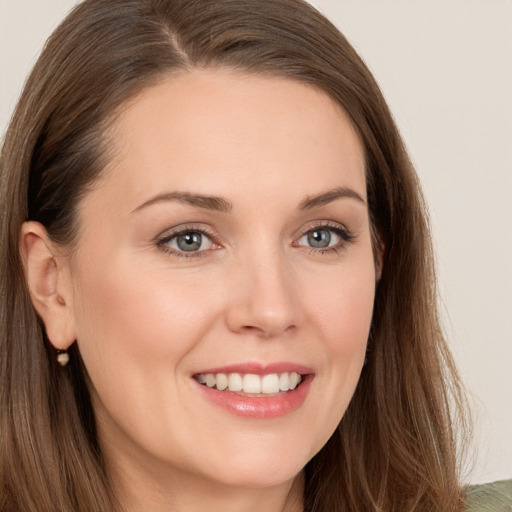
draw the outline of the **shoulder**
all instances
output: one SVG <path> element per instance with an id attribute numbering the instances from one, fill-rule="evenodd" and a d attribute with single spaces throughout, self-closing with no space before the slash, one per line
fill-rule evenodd
<path id="1" fill-rule="evenodd" d="M 512 512 L 512 480 L 505 480 L 486 484 L 468 486 L 466 492 L 466 505 L 465 512 Z"/>

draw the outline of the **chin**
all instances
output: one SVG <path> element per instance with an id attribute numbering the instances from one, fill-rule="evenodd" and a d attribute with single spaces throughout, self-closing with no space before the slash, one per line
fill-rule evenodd
<path id="1" fill-rule="evenodd" d="M 303 469 L 313 455 L 298 449 L 292 450 L 280 450 L 274 447 L 265 449 L 260 446 L 253 445 L 232 456 L 225 455 L 214 464 L 208 464 L 208 472 L 210 477 L 223 484 L 234 487 L 253 488 L 274 487 L 293 480 Z M 226 462 L 219 466 L 219 460 Z"/>
<path id="2" fill-rule="evenodd" d="M 259 464 L 257 467 L 247 466 L 243 468 L 236 466 L 231 466 L 230 470 L 224 472 L 216 476 L 216 481 L 226 486 L 241 488 L 250 488 L 254 489 L 275 487 L 291 481 L 302 471 L 303 465 L 291 466 L 274 463 L 268 463 L 265 465 Z"/>

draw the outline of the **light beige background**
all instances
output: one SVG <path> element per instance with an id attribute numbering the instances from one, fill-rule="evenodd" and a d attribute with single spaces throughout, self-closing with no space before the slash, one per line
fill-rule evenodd
<path id="1" fill-rule="evenodd" d="M 474 442 L 477 455 L 467 481 L 480 482 L 512 476 L 512 121 L 512 0 L 423 0 L 415 2 L 404 0 L 310 0 L 341 29 L 367 62 L 380 84 L 406 141 L 423 183 L 431 209 L 439 266 L 439 276 L 445 328 L 470 394 L 477 420 Z M 0 133 L 4 132 L 24 80 L 48 35 L 76 1 L 72 0 L 0 0 Z"/>

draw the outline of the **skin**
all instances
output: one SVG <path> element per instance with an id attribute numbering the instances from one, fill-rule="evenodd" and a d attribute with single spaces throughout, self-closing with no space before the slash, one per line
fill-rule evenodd
<path id="1" fill-rule="evenodd" d="M 302 510 L 302 467 L 323 447 L 344 414 L 361 373 L 372 312 L 376 280 L 367 207 L 363 149 L 346 115 L 325 94 L 310 86 L 286 79 L 237 74 L 227 70 L 197 70 L 168 78 L 141 93 L 121 111 L 108 135 L 113 156 L 100 181 L 80 203 L 78 248 L 70 253 L 52 245 L 41 225 L 31 222 L 23 226 L 22 247 L 32 299 L 56 348 L 65 348 L 77 340 L 89 376 L 100 441 L 121 502 L 128 511 Z M 315 375 L 305 402 L 294 412 L 274 419 L 252 419 L 235 415 L 204 399 L 192 376 L 201 369 L 248 362 L 270 363 L 285 361 L 309 366 Z M 232 205 L 228 211 L 216 211 L 167 198 L 146 204 L 159 194 L 177 192 L 221 197 Z M 181 227 L 208 232 L 199 251 L 185 258 L 173 239 L 163 244 L 157 242 Z M 311 247 L 307 234 L 316 228 L 332 236 L 329 250 Z M 308 199 L 342 187 L 354 193 L 302 206 Z M 343 241 L 335 229 L 350 231 L 353 240 Z"/>

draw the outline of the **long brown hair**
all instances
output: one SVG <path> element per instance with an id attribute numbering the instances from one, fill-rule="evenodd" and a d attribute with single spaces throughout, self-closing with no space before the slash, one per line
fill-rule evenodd
<path id="1" fill-rule="evenodd" d="M 327 445 L 305 466 L 305 509 L 310 512 L 410 511 L 459 510 L 462 499 L 458 478 L 454 421 L 463 417 L 461 387 L 437 319 L 435 277 L 427 214 L 418 181 L 393 119 L 373 77 L 349 43 L 330 22 L 302 0 L 86 0 L 77 6 L 50 38 L 25 87 L 7 133 L 0 157 L 1 214 L 0 405 L 0 507 L 1 511 L 107 511 L 116 509 L 96 436 L 95 423 L 82 362 L 75 343 L 69 367 L 61 369 L 28 296 L 19 250 L 19 234 L 22 223 L 28 219 L 42 222 L 55 242 L 72 247 L 77 232 L 76 206 L 108 162 L 107 126 L 126 101 L 167 74 L 197 67 L 226 67 L 244 72 L 286 77 L 313 85 L 338 102 L 352 120 L 365 148 L 368 199 L 375 244 L 385 248 L 370 334 L 368 360 L 348 410 Z"/>

